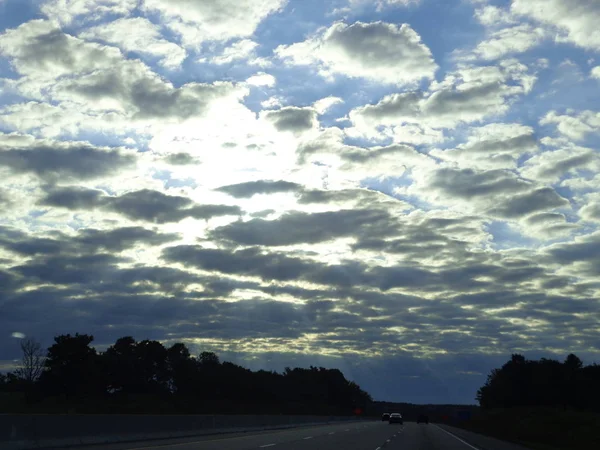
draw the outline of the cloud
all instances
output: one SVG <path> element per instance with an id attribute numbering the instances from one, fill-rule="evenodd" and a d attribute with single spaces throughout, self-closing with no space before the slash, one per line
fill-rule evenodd
<path id="1" fill-rule="evenodd" d="M 597 231 L 588 235 L 576 237 L 572 242 L 568 242 L 551 245 L 546 248 L 546 252 L 555 264 L 566 267 L 575 273 L 579 271 L 588 275 L 597 277 L 600 273 L 600 260 L 599 256 L 600 244 L 600 235 Z"/>
<path id="2" fill-rule="evenodd" d="M 506 218 L 517 218 L 540 211 L 546 211 L 556 208 L 569 206 L 569 201 L 557 194 L 552 188 L 538 188 L 532 191 L 522 194 L 518 194 L 508 199 L 502 204 L 496 207 L 491 208 L 490 213 L 496 215 Z"/>
<path id="3" fill-rule="evenodd" d="M 281 180 L 277 181 L 260 180 L 249 182 L 241 183 L 234 185 L 224 186 L 217 189 L 219 191 L 224 192 L 236 198 L 250 198 L 255 195 L 260 194 L 269 194 L 287 192 L 298 192 L 302 190 L 302 186 L 296 183 Z"/>
<path id="4" fill-rule="evenodd" d="M 161 14 L 169 28 L 180 35 L 184 45 L 194 47 L 198 46 L 205 41 L 215 40 L 226 41 L 233 38 L 242 38 L 251 36 L 262 21 L 268 16 L 282 9 L 286 5 L 286 0 L 217 0 L 209 2 L 202 0 L 145 0 L 144 9 Z"/>
<path id="5" fill-rule="evenodd" d="M 388 235 L 394 231 L 393 221 L 389 214 L 381 210 L 376 209 L 366 210 L 345 210 L 316 213 L 290 212 L 274 220 L 254 219 L 245 222 L 239 221 L 215 229 L 211 235 L 216 239 L 230 241 L 243 245 L 252 246 L 256 245 L 275 246 L 284 246 L 307 243 L 318 243 L 344 237 L 360 236 L 365 234 L 380 235 Z"/>
<path id="6" fill-rule="evenodd" d="M 434 164 L 434 160 L 426 154 L 418 152 L 410 145 L 396 144 L 366 148 L 344 144 L 344 133 L 337 129 L 327 129 L 313 139 L 304 141 L 297 149 L 298 162 L 303 165 L 320 164 L 335 168 L 339 176 L 356 182 L 369 177 L 388 176 L 392 174 L 399 176 L 408 169 L 418 166 L 430 166 Z"/>
<path id="7" fill-rule="evenodd" d="M 542 23 L 552 25 L 565 34 L 557 36 L 556 40 L 570 42 L 585 49 L 600 50 L 600 31 L 598 31 L 597 24 L 600 19 L 600 3 L 588 0 L 513 0 L 511 7 L 512 13 L 528 16 Z"/>
<path id="8" fill-rule="evenodd" d="M 478 59 L 489 60 L 494 60 L 502 58 L 508 55 L 523 53 L 541 44 L 543 40 L 547 38 L 548 34 L 543 28 L 537 27 L 527 24 L 520 24 L 513 27 L 501 29 L 492 33 L 483 41 L 479 43 L 471 53 L 467 53 L 463 58 L 467 60 L 474 60 Z"/>
<path id="9" fill-rule="evenodd" d="M 504 170 L 482 170 L 447 168 L 440 168 L 421 174 L 416 174 L 416 182 L 407 189 L 407 193 L 418 192 L 423 192 L 422 197 L 434 203 L 439 203 L 447 205 L 454 204 L 456 208 L 505 219 L 519 219 L 537 212 L 546 211 L 569 206 L 569 202 L 549 187 L 540 187 L 516 176 L 512 171 Z"/>
<path id="10" fill-rule="evenodd" d="M 11 135 L 0 135 L 0 165 L 10 169 L 12 174 L 33 174 L 46 181 L 53 182 L 60 180 L 89 180 L 104 177 L 116 176 L 120 172 L 135 165 L 136 161 L 135 153 L 124 149 L 102 148 L 93 146 L 88 143 L 80 142 L 65 142 L 46 140 L 36 140 L 23 136 L 23 143 L 17 144 L 11 140 Z"/>
<path id="11" fill-rule="evenodd" d="M 125 15 L 130 13 L 138 4 L 138 0 L 46 0 L 41 6 L 41 11 L 50 18 L 58 21 L 63 24 L 68 25 L 75 21 L 85 21 L 85 19 L 92 21 L 97 21 L 108 15 Z"/>
<path id="12" fill-rule="evenodd" d="M 420 36 L 407 24 L 397 25 L 381 22 L 366 23 L 358 22 L 351 25 L 338 22 L 305 41 L 287 46 L 283 45 L 275 49 L 275 54 L 293 65 L 321 64 L 320 71 L 325 74 L 340 74 L 350 77 L 365 78 L 377 82 L 401 85 L 412 85 L 423 79 L 432 79 L 437 68 L 430 50 L 421 40 Z"/>
<path id="13" fill-rule="evenodd" d="M 483 25 L 490 27 L 495 27 L 513 24 L 517 21 L 515 17 L 509 11 L 493 5 L 485 5 L 476 9 L 474 15 L 477 20 Z M 488 0 L 483 0 L 483 4 Z"/>
<path id="14" fill-rule="evenodd" d="M 461 167 L 479 169 L 516 169 L 520 158 L 525 155 L 536 153 L 538 146 L 533 127 L 516 124 L 492 123 L 481 127 L 471 128 L 466 143 L 458 145 L 456 148 L 444 150 L 434 149 L 428 154 L 446 161 L 454 162 Z"/>
<path id="15" fill-rule="evenodd" d="M 169 164 L 177 166 L 193 165 L 198 164 L 198 160 L 188 153 L 182 152 L 177 153 L 172 153 L 165 157 L 165 161 Z"/>
<path id="16" fill-rule="evenodd" d="M 486 373 L 513 352 L 546 357 L 573 351 L 592 362 L 597 357 L 598 231 L 600 220 L 600 167 L 597 155 L 598 113 L 594 110 L 596 69 L 595 51 L 596 4 L 587 0 L 561 0 L 496 2 L 473 0 L 464 8 L 436 8 L 430 2 L 346 0 L 312 4 L 280 0 L 40 0 L 37 19 L 20 25 L 17 15 L 0 34 L 0 173 L 5 181 L 0 188 L 0 328 L 51 344 L 54 335 L 80 330 L 94 334 L 99 350 L 122 334 L 188 344 L 195 353 L 207 348 L 251 367 L 281 370 L 287 366 L 324 364 L 339 367 L 375 395 L 419 400 L 415 392 L 429 392 L 432 401 L 471 402 Z M 20 357 L 14 340 L 0 340 L 0 362 Z M 386 393 L 391 373 L 404 382 Z M 322 21 L 322 15 L 343 17 L 345 22 Z"/>
<path id="17" fill-rule="evenodd" d="M 276 83 L 276 79 L 273 75 L 262 72 L 260 72 L 248 78 L 246 81 L 247 84 L 255 86 L 260 86 L 273 87 Z"/>
<path id="18" fill-rule="evenodd" d="M 379 126 L 395 128 L 405 124 L 423 125 L 435 128 L 452 128 L 461 123 L 469 123 L 481 121 L 482 119 L 503 114 L 508 111 L 511 99 L 528 91 L 532 81 L 526 73 L 526 67 L 511 61 L 498 66 L 466 67 L 449 74 L 441 83 L 433 83 L 429 92 L 415 91 L 398 93 L 387 95 L 377 103 L 356 108 L 350 112 L 349 117 L 355 126 L 366 133 Z"/>
<path id="19" fill-rule="evenodd" d="M 64 33 L 57 25 L 49 21 L 41 20 L 35 20 L 25 23 L 0 35 L 0 54 L 10 59 L 16 71 L 23 75 L 38 79 L 53 79 L 66 75 L 73 76 L 111 67 L 122 60 L 121 52 L 115 48 L 94 43 L 90 43 Z"/>
<path id="20" fill-rule="evenodd" d="M 578 215 L 584 220 L 590 222 L 600 222 L 600 195 L 597 193 L 591 193 L 584 196 L 585 202 L 578 212 Z"/>
<path id="21" fill-rule="evenodd" d="M 235 216 L 241 214 L 240 208 L 236 206 L 204 204 L 200 206 L 187 197 L 168 195 L 158 191 L 146 189 L 130 192 L 117 196 L 107 196 L 101 191 L 75 187 L 60 187 L 51 189 L 38 203 L 44 206 L 60 207 L 72 210 L 85 209 L 101 209 L 118 213 L 132 220 L 152 222 L 160 224 L 178 222 L 188 217 L 201 220 L 230 215 Z"/>
<path id="22" fill-rule="evenodd" d="M 332 108 L 334 105 L 344 103 L 344 101 L 341 97 L 329 96 L 318 100 L 313 104 L 313 108 L 319 113 L 317 114 L 323 114 Z"/>
<path id="23" fill-rule="evenodd" d="M 566 176 L 570 174 L 574 175 L 583 170 L 600 170 L 600 160 L 596 152 L 590 149 L 578 147 L 573 147 L 550 151 L 546 151 L 533 156 L 525 162 L 520 171 L 525 178 L 536 180 L 548 183 L 556 183 Z"/>
<path id="24" fill-rule="evenodd" d="M 255 50 L 258 46 L 257 43 L 249 39 L 242 39 L 225 48 L 222 53 L 210 59 L 213 64 L 219 64 L 219 65 L 232 63 L 233 61 L 247 59 L 255 55 Z"/>
<path id="25" fill-rule="evenodd" d="M 119 252 L 139 245 L 150 246 L 155 246 L 178 240 L 179 235 L 171 233 L 162 233 L 141 227 L 129 227 L 115 228 L 108 230 L 102 230 L 90 228 L 79 230 L 74 236 L 55 232 L 50 236 L 34 237 L 15 229 L 0 227 L 0 246 L 14 253 L 24 256 L 71 254 L 94 253 L 105 251 Z"/>
<path id="26" fill-rule="evenodd" d="M 574 140 L 583 140 L 588 134 L 600 131 L 600 113 L 588 110 L 577 113 L 571 110 L 562 116 L 555 111 L 549 111 L 540 121 L 541 125 L 555 124 L 560 133 Z"/>
<path id="27" fill-rule="evenodd" d="M 75 114 L 85 113 L 92 116 L 95 122 L 100 116 L 104 122 L 119 125 L 123 123 L 130 127 L 156 120 L 163 124 L 169 120 L 177 122 L 206 114 L 215 103 L 225 102 L 234 111 L 240 99 L 247 94 L 247 88 L 227 82 L 201 83 L 187 83 L 177 88 L 159 76 L 139 60 L 126 60 L 118 49 L 84 41 L 66 34 L 48 21 L 31 21 L 0 36 L 0 51 L 10 58 L 16 70 L 25 77 L 16 86 L 23 94 L 57 102 L 75 109 Z M 63 119 L 60 111 L 53 111 L 63 120 L 72 127 L 80 127 L 79 123 L 70 124 L 68 119 Z M 89 119 L 79 116 L 84 122 Z"/>
<path id="28" fill-rule="evenodd" d="M 168 41 L 161 37 L 160 28 L 145 18 L 138 17 L 134 18 L 122 18 L 115 21 L 90 28 L 79 34 L 79 37 L 88 40 L 99 40 L 107 43 L 116 45 L 126 52 L 135 52 L 160 58 L 160 64 L 167 68 L 173 69 L 179 67 L 186 57 L 186 51 L 174 43 Z"/>
<path id="29" fill-rule="evenodd" d="M 317 112 L 311 108 L 303 108 L 291 106 L 283 107 L 278 110 L 261 112 L 261 117 L 264 117 L 267 121 L 271 122 L 278 131 L 286 132 L 291 132 L 295 134 L 299 134 L 313 129 L 318 126 L 317 117 Z"/>
<path id="30" fill-rule="evenodd" d="M 110 69 L 95 72 L 75 80 L 66 80 L 58 82 L 53 90 L 53 97 L 59 100 L 79 103 L 89 110 L 104 111 L 119 110 L 136 120 L 151 120 L 155 119 L 179 121 L 204 115 L 214 103 L 227 98 L 232 99 L 245 95 L 246 91 L 228 82 L 216 82 L 212 84 L 189 83 L 177 88 L 166 82 L 139 61 L 126 61 Z"/>
<path id="31" fill-rule="evenodd" d="M 592 68 L 590 74 L 591 77 L 593 78 L 600 79 L 600 66 L 595 66 L 597 67 Z"/>

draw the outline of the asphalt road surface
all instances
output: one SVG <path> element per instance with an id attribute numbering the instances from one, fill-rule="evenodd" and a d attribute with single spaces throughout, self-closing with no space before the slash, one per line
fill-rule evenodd
<path id="1" fill-rule="evenodd" d="M 297 428 L 293 429 L 229 435 L 210 436 L 138 443 L 99 445 L 78 448 L 101 450 L 164 450 L 168 449 L 181 450 L 257 450 L 263 449 L 274 450 L 335 450 L 339 449 L 348 450 L 481 450 L 476 445 L 434 424 L 417 424 L 413 422 L 407 422 L 403 425 L 380 422 L 352 422 L 354 423 Z M 507 444 L 505 448 L 509 450 L 520 448 Z"/>

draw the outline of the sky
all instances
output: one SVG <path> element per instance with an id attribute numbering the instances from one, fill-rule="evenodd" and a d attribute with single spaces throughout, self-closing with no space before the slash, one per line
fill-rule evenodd
<path id="1" fill-rule="evenodd" d="M 122 336 L 185 343 L 195 352 L 210 351 L 253 370 L 315 365 L 338 368 L 379 400 L 419 403 L 472 403 L 487 374 L 515 354 L 561 359 L 573 351 L 587 364 L 600 362 L 600 30 L 600 2 L 591 0 L 0 0 L 0 367 L 10 368 L 19 356 L 18 340 L 27 335 L 49 346 L 55 334 L 92 333 L 100 351 Z"/>

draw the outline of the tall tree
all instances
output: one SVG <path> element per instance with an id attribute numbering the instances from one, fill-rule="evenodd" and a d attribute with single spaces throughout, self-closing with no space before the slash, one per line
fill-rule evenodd
<path id="1" fill-rule="evenodd" d="M 46 359 L 40 343 L 33 339 L 27 338 L 20 341 L 20 345 L 22 353 L 22 358 L 21 365 L 15 372 L 16 376 L 28 385 L 32 385 L 40 376 L 44 368 Z"/>
<path id="2" fill-rule="evenodd" d="M 99 368 L 97 352 L 90 345 L 94 338 L 90 335 L 77 333 L 73 337 L 69 334 L 58 336 L 54 338 L 55 343 L 49 348 L 45 365 L 46 369 L 40 378 L 43 389 L 47 392 L 55 394 L 63 394 L 70 398 L 76 396 L 81 398 L 102 393 L 104 389 Z"/>

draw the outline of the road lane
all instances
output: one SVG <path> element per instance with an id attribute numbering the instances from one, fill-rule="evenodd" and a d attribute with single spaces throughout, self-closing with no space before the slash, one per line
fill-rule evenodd
<path id="1" fill-rule="evenodd" d="M 458 436 L 434 424 L 417 424 L 409 421 L 403 425 L 372 421 L 356 423 L 306 427 L 285 430 L 250 433 L 240 433 L 236 435 L 208 436 L 196 438 L 128 444 L 97 445 L 92 447 L 82 447 L 78 449 L 111 450 L 255 450 L 263 449 L 274 450 L 394 450 L 481 450 L 476 441 L 477 435 Z M 497 449 L 484 447 L 488 450 L 517 450 L 521 448 L 507 443 L 502 443 L 502 447 Z"/>

